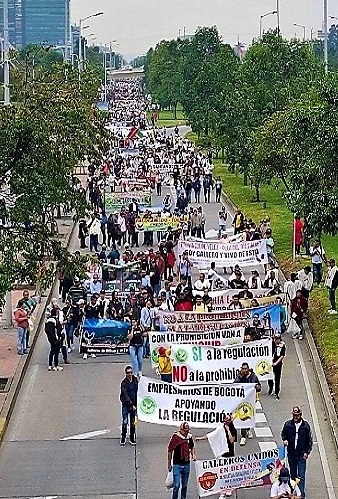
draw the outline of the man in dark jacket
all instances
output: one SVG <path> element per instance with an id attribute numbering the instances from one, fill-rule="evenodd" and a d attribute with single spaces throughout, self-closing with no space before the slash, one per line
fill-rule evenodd
<path id="1" fill-rule="evenodd" d="M 122 431 L 121 436 L 120 445 L 125 445 L 126 441 L 127 430 L 128 424 L 128 418 L 129 420 L 130 430 L 129 441 L 131 445 L 136 445 L 135 423 L 137 407 L 137 401 L 138 381 L 137 377 L 133 375 L 133 371 L 131 366 L 127 366 L 125 370 L 126 377 L 121 382 L 120 396 L 120 400 L 122 405 Z"/>
<path id="2" fill-rule="evenodd" d="M 293 479 L 300 478 L 299 488 L 301 492 L 301 497 L 305 499 L 305 479 L 306 465 L 309 454 L 311 453 L 313 444 L 312 433 L 309 423 L 302 418 L 302 409 L 298 406 L 294 406 L 292 412 L 292 419 L 285 422 L 281 434 L 284 445 L 287 446 L 287 452 L 291 477 Z"/>
<path id="3" fill-rule="evenodd" d="M 58 319 L 59 309 L 53 308 L 50 313 L 50 318 L 48 318 L 45 324 L 45 331 L 50 345 L 49 362 L 48 371 L 63 371 L 62 367 L 58 365 L 58 359 L 60 351 L 61 346 L 64 339 L 62 329 L 62 325 Z M 53 359 L 54 361 L 54 368 L 53 365 Z"/>
<path id="4" fill-rule="evenodd" d="M 249 367 L 248 363 L 244 362 L 241 367 L 241 369 L 234 381 L 234 383 L 251 383 L 255 384 L 256 392 L 261 392 L 261 384 L 258 379 L 257 375 Z M 252 433 L 250 429 L 242 429 L 241 434 L 240 445 L 243 446 L 246 444 L 246 438 L 252 438 Z"/>

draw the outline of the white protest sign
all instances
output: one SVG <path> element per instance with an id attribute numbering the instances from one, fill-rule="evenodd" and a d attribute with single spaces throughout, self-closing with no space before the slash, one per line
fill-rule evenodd
<path id="1" fill-rule="evenodd" d="M 211 291 L 207 294 L 212 298 L 212 311 L 216 312 L 217 311 L 227 310 L 235 295 L 239 295 L 244 290 L 236 289 L 227 289 L 225 290 L 215 291 Z M 247 291 L 252 294 L 253 298 L 257 298 L 259 303 L 264 304 L 273 304 L 276 300 L 276 296 L 267 297 L 267 295 L 270 291 L 270 288 L 263 288 L 259 289 L 251 289 Z M 251 299 L 244 300 L 240 297 L 240 302 L 242 303 L 244 308 L 250 308 L 250 303 Z M 200 291 L 193 290 L 193 295 L 196 296 L 196 295 L 203 296 L 204 292 Z M 265 300 L 259 301 L 261 297 L 265 297 Z M 280 293 L 278 296 L 282 296 Z"/>
<path id="2" fill-rule="evenodd" d="M 192 332 L 179 332 L 153 331 L 149 332 L 149 337 L 151 357 L 152 366 L 158 366 L 158 350 L 161 346 L 168 350 L 171 344 L 193 344 L 198 345 L 221 346 L 243 343 L 245 328 L 225 328 L 218 331 Z"/>
<path id="3" fill-rule="evenodd" d="M 177 385 L 156 380 L 142 376 L 139 383 L 138 392 L 138 419 L 145 422 L 171 426 L 178 425 L 183 421 L 187 421 L 191 427 L 200 428 L 215 428 L 223 422 L 226 414 L 231 414 L 236 428 L 253 428 L 255 424 L 255 388 L 253 384 L 235 384 L 219 386 L 205 386 L 183 387 Z"/>
<path id="4" fill-rule="evenodd" d="M 173 381 L 179 384 L 192 384 L 217 383 L 221 384 L 226 383 L 233 383 L 240 370 L 242 363 L 245 361 L 258 377 L 260 381 L 266 381 L 273 378 L 272 361 L 272 339 L 264 339 L 259 341 L 254 341 L 237 345 L 222 347 L 214 347 L 190 345 L 171 345 L 171 352 Z"/>
<path id="5" fill-rule="evenodd" d="M 178 254 L 181 255 L 186 251 L 189 259 L 193 265 L 199 266 L 203 265 L 209 267 L 213 261 L 217 267 L 228 267 L 238 265 L 241 267 L 263 265 L 268 263 L 266 244 L 265 240 L 226 243 L 205 241 L 179 240 L 178 245 Z"/>

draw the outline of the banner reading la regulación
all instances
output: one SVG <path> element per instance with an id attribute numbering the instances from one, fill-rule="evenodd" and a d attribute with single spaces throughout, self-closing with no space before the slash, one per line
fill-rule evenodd
<path id="1" fill-rule="evenodd" d="M 243 343 L 245 327 L 240 328 L 234 328 L 224 329 L 217 331 L 193 332 L 159 332 L 153 331 L 149 332 L 149 337 L 152 367 L 156 367 L 158 364 L 158 350 L 161 346 L 168 350 L 171 344 L 193 344 L 198 345 L 221 346 Z"/>
<path id="2" fill-rule="evenodd" d="M 237 384 L 218 386 L 207 386 L 183 387 L 170 383 L 160 381 L 142 376 L 140 380 L 138 391 L 138 417 L 140 421 L 157 424 L 175 426 L 184 421 L 188 421 L 191 427 L 200 428 L 215 428 L 223 423 L 226 414 L 231 414 L 236 428 L 255 428 L 255 386 L 251 384 Z"/>
<path id="3" fill-rule="evenodd" d="M 179 384 L 200 384 L 209 383 L 214 384 L 233 383 L 240 369 L 243 362 L 247 362 L 249 366 L 256 374 L 260 381 L 266 381 L 273 378 L 272 361 L 272 339 L 265 339 L 263 340 L 250 342 L 239 345 L 234 345 L 223 347 L 214 347 L 191 345 L 171 345 L 171 352 L 173 381 Z"/>
<path id="4" fill-rule="evenodd" d="M 190 262 L 199 267 L 209 267 L 213 261 L 217 267 L 228 267 L 238 265 L 241 267 L 263 265 L 268 263 L 266 241 L 264 240 L 226 243 L 204 241 L 178 240 L 178 256 L 187 251 Z"/>
<path id="5" fill-rule="evenodd" d="M 204 460 L 196 460 L 195 465 L 196 477 L 199 497 L 203 498 L 215 494 L 225 494 L 225 492 L 241 488 L 271 486 L 272 483 L 278 479 L 280 468 L 284 466 L 285 458 L 285 449 L 283 447 L 242 456 Z"/>

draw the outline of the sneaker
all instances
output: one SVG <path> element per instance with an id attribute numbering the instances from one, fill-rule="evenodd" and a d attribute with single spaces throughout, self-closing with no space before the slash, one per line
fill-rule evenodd
<path id="1" fill-rule="evenodd" d="M 301 333 L 298 337 L 299 340 L 302 340 L 303 339 L 303 335 Z"/>
<path id="2" fill-rule="evenodd" d="M 123 440 L 121 437 L 120 444 L 121 446 L 125 446 L 126 444 L 125 437 Z"/>
<path id="3" fill-rule="evenodd" d="M 240 440 L 240 446 L 244 446 L 246 443 L 246 438 L 244 437 L 243 436 Z"/>
<path id="4" fill-rule="evenodd" d="M 72 345 L 71 350 L 74 351 L 75 349 L 75 345 Z"/>
<path id="5" fill-rule="evenodd" d="M 58 372 L 63 371 L 63 367 L 59 366 L 53 369 L 56 371 L 60 371 Z"/>
<path id="6" fill-rule="evenodd" d="M 221 494 L 218 499 L 223 499 L 227 496 L 225 494 Z"/>
<path id="7" fill-rule="evenodd" d="M 274 398 L 277 400 L 281 399 L 280 398 L 280 396 L 276 394 L 274 394 Z"/>
<path id="8" fill-rule="evenodd" d="M 136 444 L 136 440 L 134 440 L 130 439 L 129 441 L 130 445 L 135 446 Z"/>
<path id="9" fill-rule="evenodd" d="M 338 311 L 337 313 L 337 310 L 333 310 L 329 311 L 329 314 L 332 315 L 337 315 Z"/>
<path id="10" fill-rule="evenodd" d="M 72 352 L 72 349 L 70 348 L 68 348 L 67 351 L 68 354 Z"/>
<path id="11" fill-rule="evenodd" d="M 86 360 L 88 359 L 88 354 L 86 353 L 83 354 L 83 359 Z"/>
<path id="12" fill-rule="evenodd" d="M 232 495 L 232 491 L 226 491 L 225 496 L 230 497 Z"/>
<path id="13" fill-rule="evenodd" d="M 292 335 L 292 339 L 298 339 L 298 333 L 296 333 Z"/>
<path id="14" fill-rule="evenodd" d="M 250 440 L 251 439 L 253 438 L 253 434 L 251 430 L 249 430 L 247 434 L 247 436 Z"/>
<path id="15" fill-rule="evenodd" d="M 92 358 L 96 358 L 96 355 L 92 353 L 90 356 Z"/>
<path id="16" fill-rule="evenodd" d="M 52 371 L 53 370 L 52 366 L 48 366 L 48 371 Z"/>

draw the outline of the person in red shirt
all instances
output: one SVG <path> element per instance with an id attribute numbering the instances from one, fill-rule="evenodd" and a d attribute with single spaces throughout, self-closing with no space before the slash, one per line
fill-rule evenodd
<path id="1" fill-rule="evenodd" d="M 28 329 L 29 325 L 28 315 L 27 311 L 23 308 L 24 306 L 24 299 L 20 299 L 18 303 L 17 307 L 14 311 L 13 316 L 14 314 L 14 320 L 17 326 L 17 351 L 19 355 L 27 354 L 26 343 L 26 330 Z"/>
<path id="2" fill-rule="evenodd" d="M 291 317 L 295 320 L 297 324 L 300 329 L 299 333 L 293 335 L 293 338 L 303 339 L 303 318 L 304 318 L 308 308 L 308 302 L 302 294 L 301 290 L 296 291 L 296 297 L 292 300 L 291 305 Z"/>
<path id="3" fill-rule="evenodd" d="M 300 249 L 303 243 L 303 234 L 304 224 L 299 215 L 296 215 L 295 218 L 294 226 L 295 236 L 295 250 L 297 255 L 301 254 L 300 253 Z"/>

